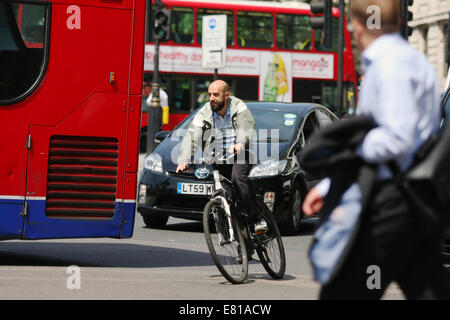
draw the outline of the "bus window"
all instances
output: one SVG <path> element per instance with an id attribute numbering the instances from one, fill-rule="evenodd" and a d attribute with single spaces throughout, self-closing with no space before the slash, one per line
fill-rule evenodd
<path id="1" fill-rule="evenodd" d="M 240 47 L 269 48 L 273 48 L 273 18 L 271 13 L 259 12 L 251 12 L 239 11 L 237 15 L 237 40 Z"/>
<path id="2" fill-rule="evenodd" d="M 38 80 L 43 70 L 45 58 L 44 51 L 47 28 L 47 6 L 43 4 L 34 4 L 14 2 L 14 3 L 2 1 L 0 5 L 0 104 L 4 104 L 13 103 L 22 97 L 23 98 L 37 86 Z"/>
<path id="3" fill-rule="evenodd" d="M 191 94 L 192 90 L 192 80 L 185 78 L 177 78 L 171 80 L 171 89 L 172 89 L 169 93 L 169 104 L 171 107 L 171 112 L 176 113 L 187 113 L 191 112 L 192 102 Z"/>
<path id="4" fill-rule="evenodd" d="M 277 14 L 277 44 L 278 48 L 283 49 L 306 50 L 311 50 L 312 33 L 310 23 L 310 16 L 306 16 L 289 14 Z"/>
<path id="5" fill-rule="evenodd" d="M 42 48 L 43 46 L 45 28 L 44 30 L 45 20 L 45 7 L 41 5 L 25 4 L 21 5 L 16 3 L 13 4 L 14 14 L 23 40 L 27 48 L 35 47 Z"/>
<path id="6" fill-rule="evenodd" d="M 212 82 L 210 78 L 200 78 L 195 81 L 196 95 L 196 99 L 195 104 L 196 102 L 196 108 L 203 106 L 205 103 L 209 102 L 209 95 L 208 90 L 209 86 Z"/>
<path id="7" fill-rule="evenodd" d="M 339 19 L 337 18 L 333 18 L 332 21 L 332 44 L 331 48 L 327 48 L 323 47 L 321 43 L 322 29 L 319 29 L 315 30 L 315 46 L 316 50 L 321 51 L 332 52 L 336 52 L 338 51 L 339 31 Z M 344 51 L 345 49 L 345 41 L 344 43 Z"/>
<path id="8" fill-rule="evenodd" d="M 194 38 L 194 26 L 193 9 L 184 7 L 173 7 L 172 10 L 171 35 L 172 40 L 177 43 L 189 44 L 193 42 Z"/>
<path id="9" fill-rule="evenodd" d="M 258 77 L 233 77 L 232 80 L 233 80 L 232 87 L 234 92 L 237 97 L 243 100 L 250 101 L 258 101 L 258 88 L 259 84 Z"/>
<path id="10" fill-rule="evenodd" d="M 200 45 L 202 42 L 202 20 L 204 15 L 223 15 L 223 14 L 227 15 L 227 46 L 232 46 L 234 42 L 234 23 L 233 12 L 228 10 L 201 9 L 197 9 L 197 40 Z"/>

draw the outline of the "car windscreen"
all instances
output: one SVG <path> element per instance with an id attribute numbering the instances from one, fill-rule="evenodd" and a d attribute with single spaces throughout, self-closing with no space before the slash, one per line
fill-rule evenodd
<path id="1" fill-rule="evenodd" d="M 299 119 L 297 114 L 283 111 L 262 109 L 253 109 L 252 112 L 255 122 L 255 128 L 258 142 L 273 142 L 270 140 L 277 140 L 277 135 L 280 142 L 286 142 L 290 140 L 296 129 Z"/>
<path id="2" fill-rule="evenodd" d="M 281 142 L 286 142 L 290 140 L 294 133 L 298 124 L 299 118 L 296 113 L 288 112 L 277 110 L 268 110 L 265 108 L 251 108 L 251 112 L 255 121 L 256 140 L 259 142 L 273 142 L 273 140 L 278 140 Z M 196 112 L 194 112 L 177 127 L 173 134 L 177 135 L 176 131 L 184 134 L 193 120 Z"/>

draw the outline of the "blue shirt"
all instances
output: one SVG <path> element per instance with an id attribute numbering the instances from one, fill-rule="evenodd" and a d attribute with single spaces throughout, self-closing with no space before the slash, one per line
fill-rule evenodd
<path id="1" fill-rule="evenodd" d="M 378 181 L 393 177 L 387 166 L 382 164 L 394 159 L 402 171 L 407 170 L 412 163 L 415 152 L 431 134 L 438 130 L 441 118 L 440 107 L 440 91 L 438 81 L 433 69 L 424 56 L 415 50 L 397 33 L 382 35 L 369 45 L 362 55 L 362 62 L 365 73 L 359 96 L 357 114 L 371 116 L 379 126 L 368 133 L 357 152 L 365 161 L 370 163 L 381 164 L 377 176 Z M 329 179 L 326 179 L 317 186 L 321 194 L 326 194 L 329 187 Z"/>
<path id="2" fill-rule="evenodd" d="M 405 171 L 412 163 L 415 152 L 431 134 L 438 130 L 441 121 L 440 104 L 440 91 L 438 81 L 433 69 L 424 56 L 412 48 L 398 33 L 384 35 L 376 39 L 362 54 L 363 66 L 365 73 L 358 104 L 357 114 L 371 116 L 379 126 L 368 133 L 358 152 L 365 161 L 378 164 L 385 163 L 391 160 L 396 160 L 401 170 Z M 382 164 L 378 173 L 378 179 L 385 179 L 392 176 L 388 168 Z"/>
<path id="3" fill-rule="evenodd" d="M 223 119 L 217 112 L 213 112 L 214 126 L 214 130 L 213 132 L 215 140 L 214 141 L 214 148 L 216 152 L 223 155 L 227 154 L 227 149 L 235 144 L 236 138 L 235 132 L 232 124 L 230 112 L 230 107 L 228 104 L 226 113 Z"/>

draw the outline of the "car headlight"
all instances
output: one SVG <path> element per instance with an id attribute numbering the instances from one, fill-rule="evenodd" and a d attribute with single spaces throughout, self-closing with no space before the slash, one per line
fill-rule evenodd
<path id="1" fill-rule="evenodd" d="M 149 155 L 144 159 L 144 168 L 155 172 L 163 173 L 162 163 L 162 159 L 160 155 L 156 153 L 153 153 Z"/>
<path id="2" fill-rule="evenodd" d="M 285 160 L 267 160 L 255 166 L 250 172 L 249 177 L 274 176 L 277 175 L 284 171 L 287 161 Z"/>

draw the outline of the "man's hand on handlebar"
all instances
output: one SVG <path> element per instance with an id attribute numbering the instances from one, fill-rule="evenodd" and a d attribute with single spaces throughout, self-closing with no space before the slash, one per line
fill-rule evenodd
<path id="1" fill-rule="evenodd" d="M 244 149 L 244 145 L 241 143 L 237 143 L 239 144 L 235 144 L 228 149 L 228 153 L 232 156 L 229 156 L 230 159 L 233 155 L 238 154 Z M 179 163 L 176 170 L 176 173 L 178 173 L 185 170 L 188 166 L 188 164 L 184 162 L 180 163 Z M 228 160 L 227 158 L 226 160 Z"/>
<path id="2" fill-rule="evenodd" d="M 181 172 L 179 171 L 184 171 L 187 167 L 187 163 L 181 163 L 179 164 L 178 165 L 176 171 L 176 173 Z"/>
<path id="3" fill-rule="evenodd" d="M 228 152 L 231 154 L 239 154 L 244 148 L 244 147 L 242 143 L 237 143 L 239 144 L 235 144 L 228 149 Z"/>

